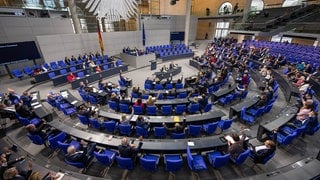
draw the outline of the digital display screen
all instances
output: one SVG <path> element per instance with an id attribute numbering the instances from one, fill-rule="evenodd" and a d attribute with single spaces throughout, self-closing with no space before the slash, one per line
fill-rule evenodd
<path id="1" fill-rule="evenodd" d="M 38 50 L 34 41 L 29 41 L 25 42 L 18 42 L 12 43 L 0 44 L 0 64 L 10 63 L 16 61 L 24 60 L 29 59 L 27 60 L 37 59 L 41 58 Z"/>

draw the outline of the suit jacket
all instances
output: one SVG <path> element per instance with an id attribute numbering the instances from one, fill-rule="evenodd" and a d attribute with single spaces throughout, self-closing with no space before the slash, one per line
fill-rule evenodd
<path id="1" fill-rule="evenodd" d="M 140 142 L 139 143 L 138 147 L 134 148 L 136 147 L 131 147 L 128 145 L 119 145 L 118 148 L 120 156 L 126 158 L 133 158 L 140 150 L 143 144 L 144 143 Z"/>
<path id="2" fill-rule="evenodd" d="M 244 151 L 243 144 L 246 137 L 244 134 L 241 139 L 237 142 L 234 143 L 230 145 L 228 150 L 230 154 L 231 157 L 235 159 Z"/>
<path id="3" fill-rule="evenodd" d="M 253 150 L 251 152 L 253 153 L 254 157 L 254 162 L 257 163 L 262 162 L 264 159 L 265 158 L 270 155 L 275 151 L 275 148 L 272 149 L 266 148 L 261 149 L 257 151 L 256 152 L 254 147 Z"/>
<path id="4" fill-rule="evenodd" d="M 11 179 L 14 180 L 27 180 L 32 173 L 32 170 L 27 170 L 29 171 L 23 171 L 19 172 L 19 174 L 13 178 Z"/>

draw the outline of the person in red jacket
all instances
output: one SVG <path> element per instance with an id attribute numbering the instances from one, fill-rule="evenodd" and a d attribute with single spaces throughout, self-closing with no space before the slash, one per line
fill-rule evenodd
<path id="1" fill-rule="evenodd" d="M 69 83 L 76 79 L 76 77 L 71 71 L 67 77 L 67 80 Z"/>

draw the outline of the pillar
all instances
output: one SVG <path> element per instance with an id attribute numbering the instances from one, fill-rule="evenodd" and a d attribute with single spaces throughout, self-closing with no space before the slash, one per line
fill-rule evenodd
<path id="1" fill-rule="evenodd" d="M 74 29 L 75 29 L 75 33 L 78 34 L 82 33 L 80 22 L 80 21 L 77 14 L 76 9 L 75 1 L 73 0 L 68 0 L 68 5 L 70 12 L 73 23 Z"/>
<path id="2" fill-rule="evenodd" d="M 186 46 L 188 46 L 189 40 L 190 23 L 191 7 L 191 0 L 187 0 L 186 7 L 186 14 L 185 29 L 185 34 L 184 41 Z"/>
<path id="3" fill-rule="evenodd" d="M 247 1 L 246 5 L 244 9 L 242 23 L 245 23 L 246 22 L 250 12 L 251 8 L 252 0 L 247 0 Z"/>

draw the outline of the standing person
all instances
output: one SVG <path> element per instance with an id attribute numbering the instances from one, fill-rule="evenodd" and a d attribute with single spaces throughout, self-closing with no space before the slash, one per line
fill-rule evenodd
<path id="1" fill-rule="evenodd" d="M 236 14 L 238 10 L 238 3 L 236 3 L 233 10 L 233 14 Z"/>
<path id="2" fill-rule="evenodd" d="M 129 144 L 128 139 L 126 137 L 122 138 L 121 143 L 118 147 L 119 153 L 121 157 L 126 158 L 132 158 L 134 160 L 137 155 L 138 152 L 140 151 L 143 144 L 143 139 L 141 135 L 139 138 L 139 143 L 137 147 L 132 143 Z"/>

